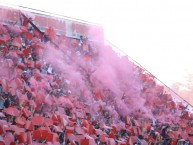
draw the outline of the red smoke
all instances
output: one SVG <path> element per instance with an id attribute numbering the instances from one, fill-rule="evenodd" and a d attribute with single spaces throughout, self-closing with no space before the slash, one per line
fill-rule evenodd
<path id="1" fill-rule="evenodd" d="M 193 105 L 193 94 L 192 96 L 193 92 L 193 76 L 192 74 L 188 74 L 190 75 L 187 75 L 185 82 L 182 83 L 178 82 L 173 84 L 172 88 L 181 96 L 182 96 L 182 98 L 192 105 Z"/>

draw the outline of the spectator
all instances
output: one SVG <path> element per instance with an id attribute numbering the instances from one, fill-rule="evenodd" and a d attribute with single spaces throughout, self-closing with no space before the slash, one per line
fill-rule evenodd
<path id="1" fill-rule="evenodd" d="M 8 108 L 10 105 L 11 101 L 9 97 L 8 96 L 5 100 L 4 105 L 5 108 Z"/>
<path id="2" fill-rule="evenodd" d="M 64 132 L 63 132 L 59 134 L 59 140 L 62 145 L 64 142 Z"/>
<path id="3" fill-rule="evenodd" d="M 164 127 L 163 125 L 161 134 L 162 136 L 164 141 L 164 145 L 167 145 L 167 141 L 169 140 L 169 136 L 167 135 L 167 131 L 169 127 L 168 125 L 165 126 Z"/>
<path id="4" fill-rule="evenodd" d="M 4 101 L 5 101 L 3 97 L 0 95 L 0 109 L 3 109 L 4 107 Z"/>
<path id="5" fill-rule="evenodd" d="M 155 133 L 155 128 L 153 124 L 152 123 L 150 131 L 150 135 L 155 139 L 156 138 Z"/>
<path id="6" fill-rule="evenodd" d="M 142 139 L 143 141 L 143 136 L 141 135 L 139 135 L 136 141 L 137 145 L 144 145 Z"/>

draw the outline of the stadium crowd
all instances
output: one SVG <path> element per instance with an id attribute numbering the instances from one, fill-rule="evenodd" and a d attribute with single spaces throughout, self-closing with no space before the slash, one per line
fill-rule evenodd
<path id="1" fill-rule="evenodd" d="M 130 62 L 132 72 L 129 73 L 137 84 L 137 88 L 131 84 L 123 80 L 121 81 L 126 89 L 131 89 L 132 95 L 126 93 L 121 95 L 118 99 L 114 99 L 117 94 L 108 85 L 104 85 L 100 77 L 93 77 L 93 68 L 103 59 L 101 54 L 100 49 L 109 49 L 109 47 L 99 45 L 82 36 L 78 39 L 68 38 L 63 35 L 57 35 L 52 28 L 48 28 L 42 33 L 37 27 L 33 27 L 25 17 L 21 16 L 21 26 L 15 25 L 0 25 L 0 145 L 29 144 L 45 144 L 82 145 L 136 145 L 155 145 L 188 145 L 193 144 L 193 115 L 187 111 L 187 106 L 175 101 L 169 92 L 164 91 L 164 87 L 157 84 L 153 76 L 147 73 L 141 68 Z M 136 99 L 132 99 L 136 92 L 141 95 Z M 144 102 L 138 104 L 140 97 Z M 105 71 L 109 67 L 101 69 Z M 128 108 L 124 107 L 125 103 Z"/>

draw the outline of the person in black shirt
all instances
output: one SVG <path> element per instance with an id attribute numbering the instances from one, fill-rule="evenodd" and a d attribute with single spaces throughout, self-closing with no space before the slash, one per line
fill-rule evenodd
<path id="1" fill-rule="evenodd" d="M 4 107 L 7 108 L 10 106 L 10 98 L 8 98 L 10 97 L 6 98 L 4 103 Z"/>
<path id="2" fill-rule="evenodd" d="M 161 134 L 164 140 L 164 145 L 166 145 L 168 140 L 169 140 L 169 136 L 167 134 L 167 129 L 169 128 L 168 124 L 166 127 L 165 125 L 162 129 L 162 130 Z"/>
<path id="3" fill-rule="evenodd" d="M 59 139 L 60 143 L 62 144 L 64 141 L 64 132 L 62 132 L 61 134 L 60 132 Z"/>

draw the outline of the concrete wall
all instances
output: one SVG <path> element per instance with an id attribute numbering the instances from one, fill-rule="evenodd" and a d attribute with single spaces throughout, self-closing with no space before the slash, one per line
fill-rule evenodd
<path id="1" fill-rule="evenodd" d="M 33 21 L 35 25 L 43 31 L 48 27 L 53 27 L 57 33 L 64 34 L 68 37 L 80 38 L 79 37 L 80 35 L 84 35 L 88 37 L 91 41 L 103 42 L 104 40 L 104 32 L 102 26 L 90 23 L 83 22 L 70 19 L 63 17 L 58 17 L 50 16 L 49 14 L 45 15 L 38 13 L 31 12 L 31 13 L 33 16 Z M 8 24 L 6 23 L 11 23 L 16 24 L 14 23 L 21 24 L 19 20 L 20 20 L 20 11 L 19 9 L 9 8 L 11 7 L 0 6 L 0 21 L 3 23 Z M 27 11 L 23 12 L 28 15 L 29 12 L 25 12 Z"/>

